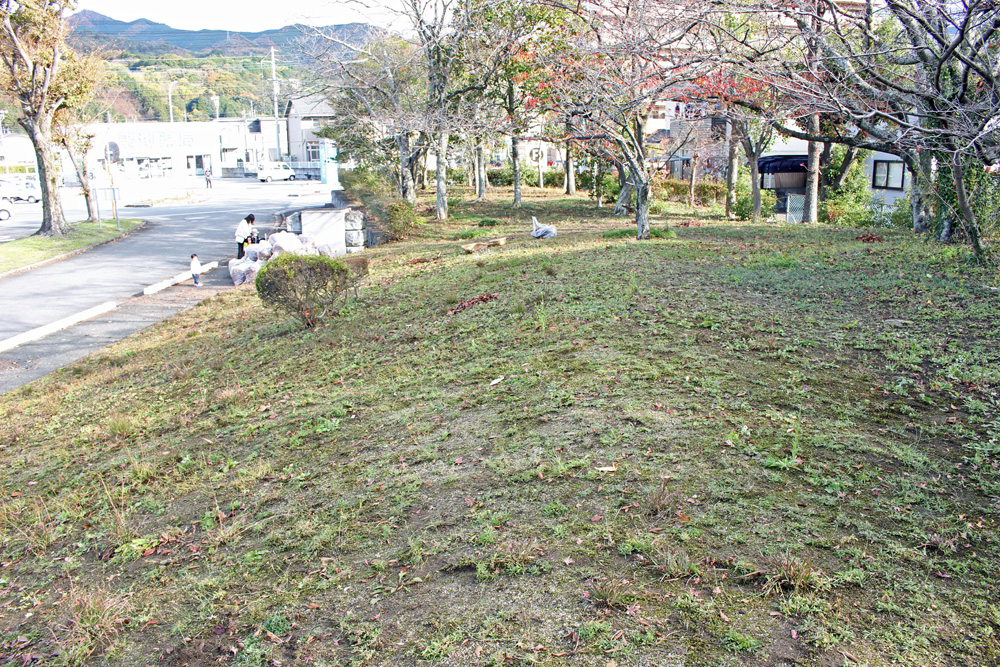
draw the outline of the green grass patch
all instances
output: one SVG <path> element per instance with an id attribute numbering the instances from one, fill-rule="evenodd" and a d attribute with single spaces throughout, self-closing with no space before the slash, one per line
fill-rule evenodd
<path id="1" fill-rule="evenodd" d="M 603 238 L 610 239 L 636 238 L 636 231 L 633 229 L 618 229 L 608 231 L 603 233 Z M 650 233 L 651 238 L 664 239 L 676 238 L 676 233 L 669 229 L 657 228 L 651 228 Z"/>
<path id="2" fill-rule="evenodd" d="M 99 229 L 97 223 L 78 223 L 71 225 L 72 231 L 63 237 L 31 236 L 0 244 L 0 273 L 17 269 L 85 247 L 92 244 L 113 239 L 128 232 L 141 224 L 139 219 L 120 219 L 121 231 L 117 230 L 113 221 L 104 221 Z"/>
<path id="3" fill-rule="evenodd" d="M 395 664 L 686 665 L 693 667 L 744 664 L 990 665 L 1000 662 L 996 573 L 1000 568 L 1000 319 L 996 267 L 975 265 L 965 250 L 889 229 L 877 247 L 855 240 L 856 231 L 819 225 L 739 225 L 684 208 L 664 220 L 678 235 L 672 243 L 608 240 L 624 222 L 584 199 L 533 190 L 521 210 L 509 207 L 510 190 L 496 189 L 484 201 L 464 196 L 451 222 L 422 225 L 415 238 L 365 251 L 371 263 L 358 300 L 310 330 L 262 307 L 253 289 L 234 289 L 0 399 L 0 554 L 0 651 L 18 664 L 38 654 L 59 663 L 145 665 L 154 655 L 179 664 L 226 656 L 230 664 Z M 505 220 L 507 244 L 474 256 L 461 252 L 453 237 L 485 216 Z M 557 239 L 530 238 L 531 215 L 560 229 Z M 426 197 L 416 209 L 425 220 L 434 214 Z"/>
<path id="4" fill-rule="evenodd" d="M 455 240 L 463 240 L 479 238 L 487 236 L 491 234 L 491 229 L 469 229 L 454 235 Z"/>

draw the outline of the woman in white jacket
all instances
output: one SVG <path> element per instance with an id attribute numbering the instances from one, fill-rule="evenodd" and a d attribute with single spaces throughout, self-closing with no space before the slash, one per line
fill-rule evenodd
<path id="1" fill-rule="evenodd" d="M 235 240 L 237 244 L 237 253 L 236 258 L 241 259 L 244 255 L 244 244 L 246 240 L 250 235 L 252 230 L 252 225 L 255 219 L 254 214 L 249 214 L 239 222 L 235 232 Z"/>

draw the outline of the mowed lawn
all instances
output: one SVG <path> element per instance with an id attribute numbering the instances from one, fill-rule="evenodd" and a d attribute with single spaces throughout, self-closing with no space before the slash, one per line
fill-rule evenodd
<path id="1" fill-rule="evenodd" d="M 360 293 L 313 331 L 262 306 L 252 287 L 235 289 L 0 399 L 0 663 L 105 665 L 657 665 L 996 665 L 1000 659 L 1000 541 L 1000 278 L 995 267 L 976 265 L 963 247 L 938 245 L 901 230 L 735 224 L 680 208 L 664 218 L 677 236 L 640 242 L 603 234 L 632 224 L 585 200 L 536 196 L 514 214 L 501 190 L 487 202 L 454 202 L 452 222 L 425 224 L 413 239 L 368 250 L 372 267 Z M 558 238 L 540 241 L 529 237 L 531 215 L 558 227 Z M 467 255 L 460 244 L 502 236 L 507 244 Z"/>

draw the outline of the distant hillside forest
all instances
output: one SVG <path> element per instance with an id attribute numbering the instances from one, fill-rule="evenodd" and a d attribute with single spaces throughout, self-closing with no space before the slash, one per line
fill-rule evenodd
<path id="1" fill-rule="evenodd" d="M 106 82 L 96 108 L 105 117 L 100 120 L 122 121 L 129 120 L 170 120 L 169 90 L 173 81 L 172 99 L 175 122 L 208 120 L 216 116 L 214 97 L 218 97 L 218 113 L 220 117 L 246 117 L 271 114 L 273 110 L 270 60 L 254 56 L 226 56 L 217 51 L 205 55 L 187 57 L 174 54 L 123 56 L 108 61 Z M 295 67 L 278 61 L 279 98 L 287 96 L 290 82 L 298 79 L 302 73 Z"/>
<path id="2" fill-rule="evenodd" d="M 344 43 L 365 42 L 380 31 L 362 22 L 314 28 L 301 25 L 292 25 L 265 31 L 243 33 L 225 30 L 180 30 L 144 19 L 124 22 L 85 9 L 71 16 L 69 43 L 77 52 L 98 54 L 107 61 L 107 78 L 89 116 L 97 120 L 170 120 L 169 91 L 172 82 L 173 117 L 175 121 L 198 121 L 216 117 L 216 107 L 214 98 L 218 97 L 218 115 L 224 118 L 273 114 L 271 65 L 269 55 L 275 48 L 280 99 L 288 97 L 296 81 L 304 78 L 301 66 L 302 43 L 314 32 L 328 33 Z"/>

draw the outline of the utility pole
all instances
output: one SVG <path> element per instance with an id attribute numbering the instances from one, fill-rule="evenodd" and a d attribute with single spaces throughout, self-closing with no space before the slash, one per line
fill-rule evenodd
<path id="1" fill-rule="evenodd" d="M 273 89 L 273 110 L 275 126 L 276 142 L 277 152 L 276 161 L 281 161 L 281 147 L 279 118 L 278 101 L 278 84 L 276 76 L 276 68 L 274 47 L 272 45 L 270 54 L 271 58 L 271 62 Z"/>
<path id="2" fill-rule="evenodd" d="M 174 81 L 171 81 L 168 86 L 168 96 L 169 118 L 171 123 L 175 122 L 174 121 L 174 111 L 172 103 L 172 91 L 173 87 L 178 82 Z"/>

